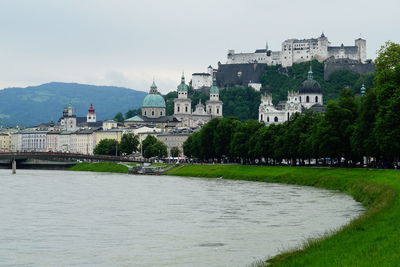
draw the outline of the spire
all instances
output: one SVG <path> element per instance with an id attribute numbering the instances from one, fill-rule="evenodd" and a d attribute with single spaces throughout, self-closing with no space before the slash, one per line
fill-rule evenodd
<path id="1" fill-rule="evenodd" d="M 266 51 L 268 51 L 268 41 L 266 41 Z"/>
<path id="2" fill-rule="evenodd" d="M 313 80 L 313 75 L 311 63 L 310 64 L 310 69 L 308 73 L 308 80 Z"/>
<path id="3" fill-rule="evenodd" d="M 184 71 L 182 71 L 181 82 L 183 85 L 185 82 L 185 80 Z"/>
<path id="4" fill-rule="evenodd" d="M 158 93 L 156 84 L 155 83 L 154 76 L 153 78 L 153 82 L 150 88 L 150 94 L 157 94 Z"/>

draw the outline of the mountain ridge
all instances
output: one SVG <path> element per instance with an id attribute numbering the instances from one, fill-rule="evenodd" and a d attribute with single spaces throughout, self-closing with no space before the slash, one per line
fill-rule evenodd
<path id="1" fill-rule="evenodd" d="M 140 107 L 143 100 L 148 93 L 124 87 L 93 85 L 76 83 L 50 82 L 42 85 L 22 87 L 11 87 L 0 90 L 0 126 L 29 126 L 36 125 L 43 122 L 56 121 L 62 116 L 63 107 L 70 103 L 77 109 L 77 116 L 86 116 L 88 107 L 93 104 L 96 110 L 98 120 L 112 119 L 115 114 L 122 110 L 127 110 Z"/>

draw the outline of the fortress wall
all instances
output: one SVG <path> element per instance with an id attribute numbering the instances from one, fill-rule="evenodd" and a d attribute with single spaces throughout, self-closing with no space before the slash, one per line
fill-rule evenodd
<path id="1" fill-rule="evenodd" d="M 347 70 L 351 72 L 359 74 L 370 73 L 375 71 L 375 65 L 371 63 L 367 64 L 362 64 L 358 63 L 356 64 L 336 63 L 326 62 L 324 65 L 324 79 L 328 81 L 329 77 L 333 72 L 341 70 Z"/>

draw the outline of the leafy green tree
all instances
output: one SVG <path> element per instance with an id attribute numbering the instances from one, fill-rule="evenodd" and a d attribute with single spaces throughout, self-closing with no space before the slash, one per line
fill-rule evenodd
<path id="1" fill-rule="evenodd" d="M 120 112 L 118 112 L 114 118 L 113 120 L 119 122 L 123 122 L 124 121 L 124 117 L 122 113 Z"/>
<path id="2" fill-rule="evenodd" d="M 240 122 L 237 118 L 233 117 L 227 117 L 229 118 L 225 118 L 221 119 L 216 127 L 213 142 L 215 150 L 215 157 L 220 158 L 224 156 L 231 158 L 232 158 L 232 156 L 229 149 L 233 134 L 235 133 L 237 127 L 240 123 Z"/>
<path id="3" fill-rule="evenodd" d="M 358 155 L 358 157 L 366 156 L 373 157 L 380 157 L 379 149 L 374 131 L 376 123 L 376 117 L 378 113 L 378 109 L 379 107 L 377 101 L 376 91 L 374 88 L 370 88 L 367 92 L 367 94 L 361 98 L 360 106 L 354 133 L 351 139 L 352 149 L 354 153 Z"/>
<path id="4" fill-rule="evenodd" d="M 123 134 L 121 140 L 120 145 L 120 149 L 121 153 L 130 154 L 131 154 L 134 152 L 138 151 L 139 143 L 140 143 L 139 140 L 138 136 L 131 133 L 127 134 Z"/>
<path id="5" fill-rule="evenodd" d="M 214 118 L 204 125 L 200 131 L 201 132 L 200 139 L 200 157 L 203 159 L 210 159 L 215 157 L 216 156 L 215 149 L 214 138 L 216 131 L 216 129 L 221 119 L 217 118 Z"/>
<path id="6" fill-rule="evenodd" d="M 375 135 L 381 152 L 385 160 L 392 161 L 399 158 L 400 150 L 400 66 L 400 44 L 388 42 L 380 49 L 376 62 L 376 76 L 375 83 L 377 90 L 377 97 L 379 106 L 379 110 L 376 121 Z"/>
<path id="7" fill-rule="evenodd" d="M 252 156 L 250 152 L 250 141 L 252 136 L 256 133 L 258 129 L 264 126 L 263 124 L 257 121 L 253 120 L 248 120 L 239 124 L 235 132 L 232 137 L 232 140 L 230 145 L 231 155 L 236 158 L 244 159 L 248 159 Z"/>
<path id="8" fill-rule="evenodd" d="M 112 139 L 103 139 L 97 144 L 94 150 L 94 154 L 99 155 L 109 155 L 114 156 L 116 155 L 116 151 L 118 148 L 118 143 L 116 140 Z M 120 153 L 120 151 L 118 151 L 118 156 Z"/>
<path id="9" fill-rule="evenodd" d="M 156 157 L 161 157 L 159 158 L 165 157 L 168 155 L 167 151 L 167 147 L 164 143 L 160 141 L 155 137 L 151 135 L 149 135 L 143 140 L 142 145 L 143 157 L 147 158 Z"/>
<path id="10" fill-rule="evenodd" d="M 234 87 L 232 88 L 228 88 L 221 90 L 220 94 L 220 98 L 223 102 L 223 113 L 224 117 L 229 117 L 231 116 L 239 118 L 240 120 L 253 119 L 258 119 L 258 110 L 260 103 L 260 92 L 257 91 L 250 87 Z"/>
<path id="11" fill-rule="evenodd" d="M 181 153 L 180 149 L 177 147 L 172 147 L 170 151 L 171 158 L 172 157 L 178 157 Z"/>

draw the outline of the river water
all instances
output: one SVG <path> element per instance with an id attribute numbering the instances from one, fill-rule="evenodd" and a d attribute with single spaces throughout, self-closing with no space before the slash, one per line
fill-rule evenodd
<path id="1" fill-rule="evenodd" d="M 307 238 L 319 235 L 345 224 L 365 210 L 350 197 L 341 193 L 306 187 L 230 180 L 155 176 L 141 176 L 60 171 L 18 170 L 16 175 L 11 175 L 11 170 L 0 170 L 0 266 L 11 266 L 246 266 L 254 261 L 275 255 L 281 251 L 300 244 Z"/>

